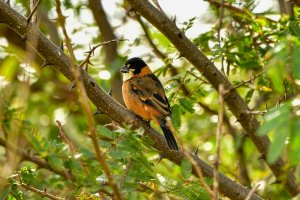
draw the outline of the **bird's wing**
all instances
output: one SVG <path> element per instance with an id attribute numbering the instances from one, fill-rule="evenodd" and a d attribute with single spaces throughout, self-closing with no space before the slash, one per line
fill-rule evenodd
<path id="1" fill-rule="evenodd" d="M 139 99 L 145 103 L 146 104 L 152 107 L 160 113 L 165 116 L 170 116 L 171 114 L 170 106 L 167 98 L 166 98 L 164 90 L 162 85 L 156 76 L 152 74 L 153 75 L 149 75 L 132 80 L 131 85 L 132 83 L 132 90 L 138 95 Z"/>

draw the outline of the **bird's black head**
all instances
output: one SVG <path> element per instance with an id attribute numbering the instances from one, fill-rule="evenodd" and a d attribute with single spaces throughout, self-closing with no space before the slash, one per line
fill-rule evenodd
<path id="1" fill-rule="evenodd" d="M 142 68 L 146 67 L 147 66 L 145 62 L 140 58 L 139 57 L 135 57 L 133 58 L 132 58 L 126 61 L 125 65 L 121 68 L 121 72 L 124 73 L 129 73 L 130 71 L 134 73 L 135 74 L 139 74 L 141 72 Z"/>

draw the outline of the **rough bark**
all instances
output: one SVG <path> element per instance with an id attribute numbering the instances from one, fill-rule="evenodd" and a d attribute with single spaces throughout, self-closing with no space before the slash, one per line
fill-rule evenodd
<path id="1" fill-rule="evenodd" d="M 143 127 L 145 131 L 145 134 L 153 140 L 153 147 L 157 149 L 164 158 L 168 159 L 178 165 L 183 161 L 185 155 L 181 152 L 170 151 L 165 141 L 164 137 L 152 128 L 149 125 L 119 104 L 100 87 L 96 83 L 82 68 L 81 70 L 81 76 L 89 98 L 97 107 L 100 110 L 107 115 L 117 123 L 121 125 L 124 123 L 131 124 L 135 127 Z M 17 33 L 23 38 L 27 38 L 27 41 L 33 41 L 29 39 L 34 36 L 37 40 L 36 50 L 41 57 L 45 59 L 45 61 L 51 64 L 55 69 L 59 71 L 67 78 L 71 81 L 75 80 L 72 73 L 70 62 L 71 63 L 70 59 L 56 46 L 39 31 L 29 27 L 26 22 L 26 19 L 21 15 L 16 12 L 8 5 L 1 1 L 0 2 L 0 22 L 5 24 Z M 220 192 L 231 199 L 242 200 L 246 198 L 250 190 L 232 180 L 226 176 L 220 173 L 219 176 Z M 202 169 L 203 176 L 213 177 L 213 171 L 212 167 L 200 159 L 195 154 L 190 153 L 190 154 L 196 162 L 198 167 Z M 258 195 L 254 194 L 251 199 L 262 199 Z"/>
<path id="2" fill-rule="evenodd" d="M 230 82 L 216 67 L 184 34 L 173 22 L 146 0 L 127 0 L 132 6 L 132 10 L 136 11 L 154 26 L 168 38 L 178 50 L 183 58 L 184 57 L 200 71 L 212 85 L 216 90 L 221 83 L 224 87 L 224 90 L 229 92 L 224 96 L 224 100 L 231 111 L 235 116 L 247 134 L 251 139 L 269 167 L 272 171 L 278 181 L 282 181 L 286 190 L 293 196 L 298 195 L 299 189 L 295 181 L 295 177 L 291 171 L 284 171 L 285 163 L 281 157 L 275 163 L 268 163 L 265 156 L 268 150 L 270 143 L 268 136 L 259 137 L 256 133 L 259 127 L 259 123 L 255 117 L 250 113 L 247 105 L 236 90 L 232 90 L 232 86 Z"/>

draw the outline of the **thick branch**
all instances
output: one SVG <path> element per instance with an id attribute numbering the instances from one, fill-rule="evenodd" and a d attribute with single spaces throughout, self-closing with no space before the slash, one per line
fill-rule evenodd
<path id="1" fill-rule="evenodd" d="M 119 104 L 95 83 L 95 81 L 81 68 L 81 77 L 85 85 L 87 94 L 90 99 L 97 107 L 100 110 L 116 122 L 121 125 L 124 123 L 132 124 L 133 128 L 141 126 L 145 129 L 145 134 L 153 140 L 153 147 L 160 151 L 164 158 L 166 158 L 178 165 L 180 165 L 184 157 L 184 155 L 180 152 L 170 151 L 163 136 L 153 129 L 149 125 Z M 50 41 L 39 31 L 35 30 L 33 32 L 38 34 L 32 35 L 32 29 L 27 27 L 26 20 L 25 18 L 13 10 L 6 4 L 0 0 L 0 17 L 3 22 L 4 23 L 20 35 L 29 37 L 36 37 L 38 46 L 36 48 L 37 52 L 57 70 L 61 72 L 65 77 L 72 81 L 74 80 L 71 69 L 70 60 L 61 50 Z M 219 176 L 220 192 L 232 199 L 241 200 L 245 198 L 249 192 L 249 190 L 220 173 Z M 202 171 L 203 175 L 209 177 L 213 177 L 213 168 L 193 154 L 190 154 Z M 254 194 L 251 199 L 261 199 L 258 195 Z"/>
<path id="2" fill-rule="evenodd" d="M 136 11 L 148 21 L 151 23 L 168 38 L 179 51 L 182 56 L 184 57 L 200 71 L 213 86 L 216 89 L 218 89 L 218 85 L 222 84 L 225 90 L 231 91 L 224 97 L 224 100 L 232 112 L 236 117 L 255 145 L 261 154 L 265 155 L 267 153 L 270 143 L 270 139 L 266 136 L 260 137 L 256 135 L 256 132 L 259 127 L 259 123 L 256 119 L 249 111 L 248 107 L 236 90 L 231 90 L 232 86 L 228 80 L 215 66 L 184 34 L 175 24 L 158 10 L 150 3 L 144 0 L 128 0 L 132 7 L 132 9 Z M 275 163 L 271 164 L 265 160 L 268 165 L 278 180 L 282 180 L 284 182 L 285 188 L 291 195 L 295 196 L 299 191 L 296 184 L 294 174 L 290 171 L 283 171 L 285 164 L 281 157 Z"/>
<path id="3" fill-rule="evenodd" d="M 226 113 L 224 113 L 224 124 L 226 125 L 228 132 L 232 135 L 235 145 L 238 161 L 238 174 L 240 183 L 247 186 L 250 186 L 250 182 L 251 182 L 249 177 L 248 172 L 245 161 L 242 143 L 239 141 L 238 136 L 236 132 L 230 123 Z M 139 15 L 136 15 L 136 20 L 138 21 L 142 28 L 144 32 L 146 38 L 148 42 L 153 49 L 154 53 L 166 64 L 168 68 L 170 68 L 171 75 L 174 77 L 174 76 L 178 75 L 178 70 L 172 64 L 167 61 L 167 56 L 161 51 L 158 48 L 154 43 L 151 38 L 150 35 L 147 25 L 144 23 Z M 218 115 L 217 111 L 213 110 L 206 105 L 201 102 L 197 102 L 204 110 L 210 114 L 214 115 Z M 190 95 L 191 93 L 184 83 L 183 83 L 181 79 L 179 79 L 180 88 L 183 92 L 183 93 L 186 97 Z M 195 74 L 190 74 L 193 75 Z M 259 75 L 255 76 L 256 77 Z"/>
<path id="4" fill-rule="evenodd" d="M 300 7 L 300 0 L 291 0 L 292 3 L 299 7 Z"/>

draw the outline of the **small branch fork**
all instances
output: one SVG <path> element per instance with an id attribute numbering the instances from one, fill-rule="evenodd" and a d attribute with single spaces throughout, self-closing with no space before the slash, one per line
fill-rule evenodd
<path id="1" fill-rule="evenodd" d="M 257 75 L 253 74 L 253 77 L 246 81 L 242 81 L 242 82 L 232 87 L 229 92 L 245 85 L 249 83 L 253 84 L 254 81 L 263 74 L 265 73 L 265 70 L 264 70 L 258 74 Z"/>
<path id="2" fill-rule="evenodd" d="M 60 137 L 63 141 L 65 143 L 68 145 L 71 151 L 73 156 L 76 154 L 76 149 L 72 143 L 70 141 L 66 134 L 60 121 L 56 120 L 57 125 L 59 129 L 59 135 Z"/>
<path id="3" fill-rule="evenodd" d="M 41 168 L 47 169 L 48 170 L 65 178 L 74 181 L 75 179 L 75 177 L 70 173 L 66 171 L 53 168 L 46 162 L 42 159 L 38 157 L 31 155 L 28 153 L 19 149 L 19 148 L 9 143 L 4 139 L 0 137 L 0 146 L 6 147 L 9 150 L 22 157 L 22 159 L 29 161 L 36 164 Z"/>
<path id="4" fill-rule="evenodd" d="M 85 59 L 82 63 L 80 63 L 79 67 L 83 67 L 86 64 L 93 64 L 90 62 L 90 58 L 94 55 L 94 51 L 99 47 L 105 45 L 107 45 L 111 43 L 122 41 L 129 41 L 126 39 L 115 39 L 107 41 L 106 41 L 99 44 L 93 47 L 90 47 L 90 50 L 85 53 L 88 53 L 87 57 Z"/>
<path id="5" fill-rule="evenodd" d="M 223 0 L 222 1 L 222 4 L 220 1 L 214 0 L 204 0 L 210 3 L 215 5 L 216 6 L 221 6 L 233 11 L 238 13 L 245 14 L 249 16 L 252 16 L 251 12 L 248 11 L 248 10 L 241 8 L 236 7 L 230 4 L 231 3 L 227 3 L 223 2 Z"/>
<path id="6" fill-rule="evenodd" d="M 79 91 L 79 99 L 81 103 L 81 106 L 86 117 L 89 129 L 89 134 L 87 135 L 91 138 L 95 152 L 96 158 L 103 170 L 107 178 L 109 186 L 113 189 L 113 195 L 115 199 L 122 200 L 124 199 L 120 189 L 113 176 L 107 163 L 106 162 L 106 158 L 105 154 L 101 150 L 98 141 L 96 126 L 91 109 L 89 102 L 88 95 L 86 89 L 87 85 L 83 83 L 82 76 L 82 72 L 80 68 L 76 66 L 76 58 L 73 49 L 71 40 L 67 33 L 65 26 L 65 17 L 64 17 L 61 9 L 59 0 L 55 0 L 56 4 L 56 10 L 58 15 L 58 19 L 57 19 L 61 26 L 66 40 L 66 45 L 70 55 L 70 59 L 71 69 L 72 73 L 75 78 L 75 82 L 78 87 Z M 89 55 L 93 54 L 93 49 L 90 54 Z M 109 41 L 105 43 L 110 43 Z M 97 46 L 104 45 L 102 44 Z M 98 47 L 94 48 L 95 49 Z"/>
<path id="7" fill-rule="evenodd" d="M 190 154 L 191 153 L 188 153 L 186 149 L 182 148 L 181 148 L 183 152 L 183 153 L 192 164 L 193 167 L 195 172 L 197 175 L 200 181 L 200 182 L 204 187 L 208 193 L 211 199 L 215 198 L 214 197 L 214 193 L 210 186 L 209 185 L 206 181 L 205 179 L 201 168 Z"/>
<path id="8" fill-rule="evenodd" d="M 13 177 L 10 178 L 19 177 L 20 181 L 16 181 L 15 179 L 16 184 L 21 187 L 25 188 L 25 189 L 33 192 L 38 194 L 42 196 L 43 197 L 41 198 L 46 197 L 53 200 L 64 200 L 68 199 L 65 197 L 61 197 L 51 194 L 48 192 L 47 193 L 46 187 L 44 190 L 40 190 L 23 182 L 22 181 L 22 180 L 19 174 L 18 174 Z"/>
<path id="9" fill-rule="evenodd" d="M 29 190 L 42 196 L 42 197 L 46 197 L 53 200 L 65 200 L 68 198 L 60 197 L 59 197 L 55 195 L 51 194 L 46 191 L 46 187 L 45 190 L 40 190 L 29 185 L 21 182 L 17 182 L 18 185 L 26 189 L 27 190 Z"/>
<path id="10" fill-rule="evenodd" d="M 206 181 L 203 174 L 201 167 L 200 167 L 192 156 L 193 154 L 198 157 L 197 152 L 198 154 L 198 146 L 197 148 L 195 152 L 195 153 L 192 154 L 188 152 L 186 148 L 184 147 L 183 142 L 180 137 L 176 137 L 177 134 L 174 134 L 175 137 L 178 142 L 178 143 L 182 152 L 191 163 L 193 167 L 193 171 L 195 172 L 199 179 L 201 184 L 202 184 L 207 191 L 211 198 L 212 200 L 214 196 L 214 193 L 209 185 Z M 173 133 L 177 133 L 177 131 L 174 127 L 172 123 L 169 118 L 167 121 L 167 125 L 171 130 Z M 162 158 L 163 160 L 163 155 L 159 161 L 160 162 Z"/>
<path id="11" fill-rule="evenodd" d="M 27 24 L 30 23 L 33 16 L 37 10 L 39 5 L 41 2 L 41 0 L 38 0 L 38 1 L 29 15 L 27 19 Z"/>
<path id="12" fill-rule="evenodd" d="M 253 195 L 260 185 L 261 184 L 258 184 L 252 188 L 245 199 L 246 200 L 251 200 L 252 195 Z"/>
<path id="13" fill-rule="evenodd" d="M 169 151 L 166 143 L 162 135 L 158 133 L 144 122 L 138 118 L 112 99 L 103 89 L 96 84 L 95 85 L 89 84 L 93 79 L 82 69 L 82 78 L 85 84 L 89 98 L 103 113 L 109 115 L 116 123 L 121 124 L 126 123 L 133 124 L 133 128 L 141 126 L 145 128 L 145 134 L 152 138 L 155 142 L 153 147 L 164 153 L 164 157 L 180 166 L 180 164 L 184 158 L 183 152 L 177 152 Z M 51 60 L 52 66 L 63 74 L 67 78 L 71 81 L 74 81 L 74 76 L 71 69 L 70 59 L 45 37 L 42 33 L 38 32 L 38 43 L 41 48 L 39 50 L 40 55 L 47 60 Z M 28 33 L 30 34 L 26 28 L 26 19 L 12 9 L 5 3 L 0 1 L 0 17 L 6 25 L 21 35 Z M 233 181 L 226 176 L 220 173 L 219 177 L 220 185 L 220 192 L 232 199 L 245 199 L 250 190 Z M 191 56 L 190 51 L 195 49 L 196 55 L 195 60 L 203 59 L 204 60 L 202 64 L 206 77 L 210 78 L 211 73 L 215 73 L 214 79 L 222 77 L 215 69 L 210 62 L 203 58 L 202 54 L 197 53 L 196 46 L 183 37 L 179 40 L 180 44 L 184 41 L 187 46 L 184 52 L 187 52 L 186 56 Z M 152 6 L 148 1 L 128 0 L 131 5 L 148 19 L 147 15 L 144 14 L 153 10 Z M 207 163 L 190 153 L 190 154 L 201 169 L 204 176 L 212 177 L 212 168 Z M 170 29 L 165 29 L 166 34 L 174 34 L 173 22 L 168 22 L 166 19 L 165 23 L 172 28 Z M 235 104 L 240 103 L 241 99 L 239 96 L 234 93 L 232 98 L 237 97 L 237 101 L 234 102 Z M 258 195 L 254 194 L 251 199 L 262 199 Z M 150 21 L 158 25 L 162 25 L 161 21 L 156 23 L 156 19 Z M 160 12 L 155 12 L 154 17 L 161 17 Z M 251 131 L 247 125 L 245 129 L 252 133 Z M 229 104 L 230 108 L 235 111 L 233 106 Z M 250 118 L 246 118 L 245 120 L 252 122 Z M 58 57 L 58 50 L 61 54 Z M 221 81 L 221 83 L 226 83 L 226 81 Z M 170 40 L 175 42 L 174 38 Z M 178 38 L 178 34 L 174 37 Z M 178 46 L 177 42 L 174 46 Z M 232 99 L 230 95 L 228 99 Z M 194 170 L 193 173 L 197 175 Z M 241 124 L 245 126 L 247 124 Z"/>

